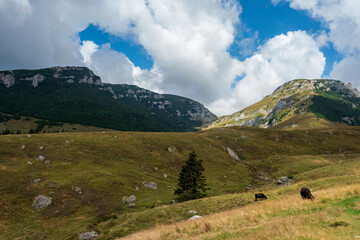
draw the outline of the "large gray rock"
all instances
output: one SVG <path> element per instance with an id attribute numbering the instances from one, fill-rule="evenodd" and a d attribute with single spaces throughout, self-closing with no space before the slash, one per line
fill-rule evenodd
<path id="1" fill-rule="evenodd" d="M 136 201 L 136 196 L 134 195 L 129 196 L 131 197 L 123 197 L 123 202 L 126 203 L 132 203 Z"/>
<path id="2" fill-rule="evenodd" d="M 36 196 L 32 205 L 35 208 L 39 210 L 45 208 L 51 204 L 52 202 L 51 198 L 45 197 L 47 196 L 39 195 L 37 197 Z"/>
<path id="3" fill-rule="evenodd" d="M 97 238 L 98 237 L 98 233 L 94 231 L 90 231 L 92 232 L 83 232 L 85 233 L 79 232 L 78 235 L 79 240 L 92 240 Z"/>
<path id="4" fill-rule="evenodd" d="M 235 160 L 239 162 L 241 162 L 240 158 L 238 156 L 231 148 L 227 147 L 225 148 L 229 155 Z"/>
<path id="5" fill-rule="evenodd" d="M 290 185 L 294 183 L 294 180 L 290 178 L 289 178 L 286 176 L 282 176 L 282 178 L 281 176 L 277 182 L 277 185 L 280 186 L 286 186 Z"/>

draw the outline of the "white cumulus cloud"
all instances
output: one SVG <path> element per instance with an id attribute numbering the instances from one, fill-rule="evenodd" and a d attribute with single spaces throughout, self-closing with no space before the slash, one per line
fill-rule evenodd
<path id="1" fill-rule="evenodd" d="M 237 111 L 255 102 L 261 100 L 265 95 L 269 94 L 278 86 L 290 80 L 300 78 L 320 78 L 325 66 L 325 58 L 314 38 L 303 31 L 297 31 L 284 34 L 278 35 L 268 41 L 261 47 L 257 53 L 238 64 L 238 74 L 243 78 L 235 83 L 235 87 L 227 98 L 220 99 L 210 106 L 210 109 L 217 113 L 224 114 Z"/>
<path id="2" fill-rule="evenodd" d="M 360 9 L 358 0 L 297 0 L 281 0 L 284 2 L 289 2 L 290 6 L 291 7 L 298 10 L 306 10 L 310 16 L 321 21 L 328 28 L 328 36 L 327 40 L 333 43 L 334 46 L 337 51 L 344 55 L 344 58 L 338 62 L 334 63 L 333 69 L 330 75 L 331 78 L 335 78 L 344 81 L 351 81 L 355 86 L 360 87 L 359 68 L 358 68 L 360 57 Z M 279 0 L 273 1 L 273 3 L 281 2 Z"/>

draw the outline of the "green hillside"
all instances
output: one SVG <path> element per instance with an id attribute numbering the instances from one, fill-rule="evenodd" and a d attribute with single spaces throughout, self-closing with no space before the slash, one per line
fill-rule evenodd
<path id="1" fill-rule="evenodd" d="M 187 211 L 195 210 L 204 215 L 232 209 L 252 203 L 254 197 L 249 193 L 257 189 L 270 192 L 270 196 L 279 199 L 284 194 L 295 194 L 300 184 L 276 190 L 276 180 L 282 176 L 294 177 L 295 185 L 305 181 L 308 187 L 318 189 L 343 185 L 358 181 L 357 174 L 360 149 L 360 128 L 354 127 L 337 129 L 284 131 L 273 129 L 239 128 L 222 128 L 192 133 L 148 133 L 126 132 L 68 133 L 25 135 L 10 135 L 0 136 L 0 177 L 2 181 L 0 188 L 1 200 L 0 217 L 0 239 L 77 239 L 77 233 L 94 230 L 100 234 L 99 239 L 111 239 L 160 224 L 171 223 L 187 219 L 191 216 Z M 177 175 L 192 149 L 203 159 L 205 174 L 209 187 L 208 198 L 182 203 L 171 204 L 174 197 L 173 192 L 177 182 Z M 40 194 L 52 198 L 52 204 L 42 210 L 37 210 L 32 207 L 33 199 Z M 130 208 L 123 200 L 123 196 L 136 195 L 136 208 Z M 226 147 L 232 148 L 242 162 L 235 161 L 226 151 Z M 158 188 L 152 189 L 147 187 L 149 182 L 155 182 Z M 45 159 L 37 160 L 40 155 Z"/>
<path id="2" fill-rule="evenodd" d="M 215 120 L 216 116 L 199 103 L 189 99 L 173 95 L 162 95 L 134 86 L 123 84 L 114 85 L 102 83 L 100 78 L 87 68 L 81 67 L 56 67 L 44 69 L 4 71 L 0 72 L 0 113 L 11 115 L 15 117 L 29 117 L 56 122 L 84 125 L 110 129 L 138 131 L 194 131 L 202 125 Z M 17 129 L 10 129 L 17 132 Z M 4 118 L 0 119 L 4 122 Z"/>
<path id="3" fill-rule="evenodd" d="M 301 79 L 291 81 L 277 88 L 272 94 L 267 96 L 262 100 L 242 110 L 231 115 L 221 117 L 210 125 L 209 128 L 229 126 L 254 126 L 264 128 L 274 127 L 278 128 L 287 129 L 326 128 L 342 125 L 351 125 L 356 126 L 360 125 L 360 92 L 349 83 L 345 83 L 340 81 L 323 79 Z"/>

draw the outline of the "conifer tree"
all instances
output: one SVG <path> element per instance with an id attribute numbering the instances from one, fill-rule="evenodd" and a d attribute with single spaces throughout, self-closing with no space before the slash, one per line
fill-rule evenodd
<path id="1" fill-rule="evenodd" d="M 194 151 L 188 155 L 189 157 L 185 164 L 182 168 L 179 174 L 178 181 L 178 186 L 174 193 L 175 195 L 179 195 L 179 201 L 185 201 L 204 197 L 206 195 L 205 191 L 207 190 L 206 185 L 206 180 L 203 174 L 204 168 L 202 164 L 202 160 L 198 159 Z"/>

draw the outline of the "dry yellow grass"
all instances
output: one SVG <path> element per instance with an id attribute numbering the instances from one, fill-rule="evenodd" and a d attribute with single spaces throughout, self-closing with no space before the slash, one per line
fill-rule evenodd
<path id="1" fill-rule="evenodd" d="M 331 202 L 338 201 L 360 194 L 360 184 L 353 185 L 331 188 L 313 192 L 316 197 L 315 201 L 302 200 L 298 194 L 285 195 L 279 200 L 271 200 L 259 202 L 233 210 L 207 216 L 201 219 L 193 221 L 185 221 L 170 225 L 161 225 L 154 228 L 136 233 L 121 239 L 137 240 L 144 239 L 152 240 L 169 239 L 247 239 L 251 240 L 260 239 L 352 239 L 360 234 L 359 224 L 358 221 L 354 221 L 353 216 L 345 213 L 341 207 L 334 206 Z"/>

